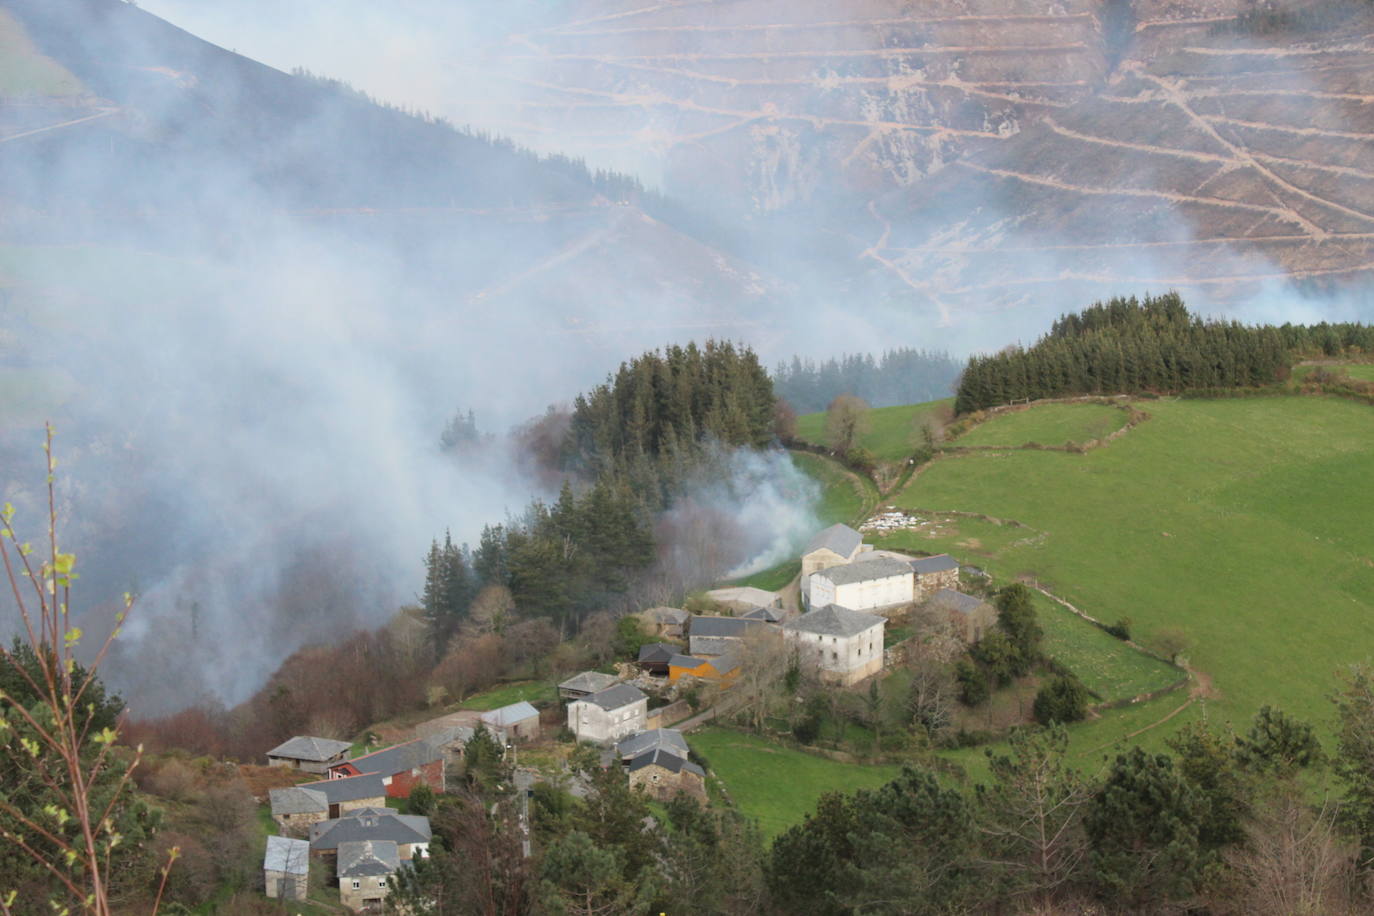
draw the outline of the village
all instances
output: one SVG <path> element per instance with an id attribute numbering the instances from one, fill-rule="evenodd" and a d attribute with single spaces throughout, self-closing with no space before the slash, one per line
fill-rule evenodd
<path id="1" fill-rule="evenodd" d="M 551 775 L 537 767 L 519 767 L 519 754 L 551 745 L 592 748 L 603 770 L 620 770 L 631 789 L 662 803 L 683 794 L 707 805 L 706 770 L 696 761 L 685 736 L 700 725 L 735 711 L 742 701 L 742 682 L 781 678 L 781 663 L 801 667 L 830 690 L 856 690 L 883 674 L 904 648 L 887 633 L 889 623 L 906 623 L 917 609 L 965 646 L 974 645 L 997 621 L 997 610 L 979 596 L 961 591 L 960 564 L 948 555 L 914 557 L 865 544 L 859 531 L 838 523 L 816 534 L 801 551 L 801 573 L 791 587 L 776 592 L 745 586 L 718 588 L 702 596 L 710 614 L 669 607 L 648 608 L 637 615 L 644 633 L 655 641 L 642 643 L 636 658 L 613 665 L 614 671 L 582 671 L 557 683 L 557 701 L 541 709 L 526 700 L 488 710 L 460 709 L 416 724 L 410 739 L 358 754 L 352 742 L 299 735 L 266 752 L 268 766 L 290 769 L 301 781 L 269 791 L 267 800 L 277 833 L 269 837 L 262 865 L 267 898 L 306 900 L 312 870 L 338 889 L 340 904 L 356 912 L 380 910 L 399 872 L 427 854 L 433 833 L 427 815 L 406 812 L 413 795 L 446 792 L 464 770 L 466 752 L 476 737 L 490 738 L 510 760 L 517 789 L 526 794 Z M 529 823 L 522 818 L 528 856 Z"/>

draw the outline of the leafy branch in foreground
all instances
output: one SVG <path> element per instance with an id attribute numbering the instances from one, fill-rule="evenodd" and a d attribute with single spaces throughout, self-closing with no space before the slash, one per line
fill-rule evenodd
<path id="1" fill-rule="evenodd" d="M 7 914 L 32 911 L 111 913 L 113 878 L 136 839 L 130 832 L 143 832 L 149 819 L 129 803 L 129 782 L 142 757 L 141 747 L 129 755 L 117 748 L 119 700 L 108 697 L 96 674 L 132 608 L 133 598 L 126 595 L 115 624 L 86 667 L 76 659 L 84 634 L 70 619 L 70 590 L 76 577 L 74 554 L 60 552 L 57 536 L 53 431 L 49 425 L 44 446 L 47 462 L 47 541 L 38 549 L 20 539 L 14 527 L 15 508 L 7 502 L 0 512 L 0 551 L 22 634 L 9 649 L 0 644 L 0 792 L 0 839 L 37 872 L 19 877 L 6 866 L 5 883 L 27 881 L 27 888 L 0 887 L 0 912 Z M 155 912 L 177 851 L 172 849 L 152 908 Z M 33 899 L 32 887 L 49 888 L 47 906 Z"/>

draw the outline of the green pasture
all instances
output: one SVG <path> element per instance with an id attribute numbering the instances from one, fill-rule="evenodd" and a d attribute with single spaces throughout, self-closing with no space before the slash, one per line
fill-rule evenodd
<path id="1" fill-rule="evenodd" d="M 1043 404 L 1029 409 L 999 414 L 976 426 L 952 443 L 959 446 L 1019 446 L 1026 443 L 1060 446 L 1070 442 L 1083 442 L 1104 437 L 1123 427 L 1129 418 L 1125 411 L 1101 404 L 1088 403 Z"/>
<path id="2" fill-rule="evenodd" d="M 523 701 L 534 703 L 541 701 L 552 701 L 557 698 L 556 687 L 552 682 L 540 681 L 525 681 L 502 685 L 485 692 L 473 695 L 460 704 L 460 708 L 484 711 L 492 710 Z"/>
<path id="3" fill-rule="evenodd" d="M 977 560 L 1002 579 L 1028 574 L 1099 620 L 1132 619 L 1134 637 L 1148 645 L 1162 628 L 1179 627 L 1193 644 L 1185 653 L 1194 666 L 1212 675 L 1220 698 L 1210 704 L 1213 721 L 1247 722 L 1260 705 L 1273 704 L 1326 730 L 1332 713 L 1327 699 L 1339 667 L 1374 657 L 1374 446 L 1374 412 L 1367 406 L 1334 398 L 1288 398 L 1158 401 L 1147 406 L 1153 417 L 1110 446 L 1083 455 L 1029 450 L 970 454 L 938 461 L 892 501 L 900 505 L 978 512 L 1021 521 L 1044 533 L 1044 538 L 1009 542 Z"/>
<path id="4" fill-rule="evenodd" d="M 1104 702 L 1127 699 L 1168 687 L 1183 676 L 1177 669 L 1128 645 L 1036 592 L 1034 599 L 1038 620 L 1044 632 L 1043 651 L 1071 669 L 1080 680 Z"/>
<path id="5" fill-rule="evenodd" d="M 868 515 L 877 499 L 877 491 L 872 482 L 846 470 L 837 463 L 821 456 L 804 452 L 792 452 L 794 465 L 818 483 L 822 490 L 820 500 L 815 510 L 822 526 L 826 526 L 839 522 L 855 524 L 862 518 Z"/>
<path id="6" fill-rule="evenodd" d="M 1354 379 L 1364 381 L 1374 381 L 1374 364 L 1360 363 L 1362 364 L 1338 364 L 1322 366 L 1315 366 L 1311 365 L 1295 367 L 1293 371 L 1294 380 L 1300 381 L 1315 370 L 1321 368 L 1331 372 L 1344 374 Z"/>
<path id="7" fill-rule="evenodd" d="M 868 430 L 860 439 L 859 446 L 868 449 L 880 463 L 894 463 L 907 458 L 923 444 L 921 429 L 923 420 L 941 408 L 951 406 L 952 398 L 919 404 L 870 409 L 866 415 Z M 797 423 L 797 434 L 800 439 L 818 445 L 830 445 L 825 436 L 825 412 L 798 416 Z"/>
<path id="8" fill-rule="evenodd" d="M 801 564 L 799 560 L 789 560 L 776 566 L 766 569 L 730 583 L 739 586 L 750 586 L 770 591 L 778 591 L 787 585 L 800 574 Z"/>
<path id="9" fill-rule="evenodd" d="M 921 517 L 927 523 L 920 528 L 883 533 L 865 532 L 865 541 L 883 549 L 930 554 L 950 553 L 964 563 L 981 566 L 985 558 L 996 556 L 1013 544 L 1043 540 L 1044 534 L 1031 528 L 1000 524 L 982 519 L 932 515 Z"/>

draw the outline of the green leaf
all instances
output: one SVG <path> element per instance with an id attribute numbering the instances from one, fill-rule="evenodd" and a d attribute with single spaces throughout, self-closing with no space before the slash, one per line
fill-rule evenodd
<path id="1" fill-rule="evenodd" d="M 67 647 L 70 648 L 76 645 L 84 634 L 80 627 L 73 627 L 64 634 L 64 641 Z"/>

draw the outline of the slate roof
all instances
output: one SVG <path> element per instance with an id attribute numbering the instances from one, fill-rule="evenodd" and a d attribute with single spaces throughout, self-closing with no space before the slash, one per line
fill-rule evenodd
<path id="1" fill-rule="evenodd" d="M 817 572 L 812 575 L 824 577 L 836 585 L 849 584 L 911 574 L 913 569 L 909 563 L 885 557 L 832 567 Z"/>
<path id="2" fill-rule="evenodd" d="M 686 771 L 694 774 L 704 779 L 705 774 L 702 768 L 683 757 L 663 748 L 658 748 L 641 754 L 633 759 L 628 766 L 628 771 L 632 773 L 647 766 L 656 765 L 675 773 Z"/>
<path id="3" fill-rule="evenodd" d="M 852 610 L 832 604 L 803 615 L 785 624 L 783 628 L 822 635 L 843 636 L 848 637 L 857 635 L 880 623 L 885 623 L 885 617 Z"/>
<path id="4" fill-rule="evenodd" d="M 608 711 L 622 708 L 648 697 L 645 693 L 632 685 L 624 683 L 619 683 L 609 688 L 579 699 L 573 702 L 587 702 L 592 703 Z"/>
<path id="5" fill-rule="evenodd" d="M 617 683 L 618 679 L 613 675 L 592 671 L 587 671 L 578 674 L 558 685 L 559 689 L 589 693 L 594 693 Z"/>
<path id="6" fill-rule="evenodd" d="M 475 727 L 455 725 L 442 727 L 424 736 L 423 740 L 437 750 L 452 744 L 465 744 L 475 735 Z"/>
<path id="7" fill-rule="evenodd" d="M 739 586 L 710 590 L 705 595 L 712 600 L 726 604 L 756 606 L 776 606 L 780 601 L 780 596 L 776 593 L 750 586 Z"/>
<path id="8" fill-rule="evenodd" d="M 308 873 L 310 844 L 304 840 L 274 835 L 268 835 L 263 866 L 264 870 L 296 875 L 304 875 Z"/>
<path id="9" fill-rule="evenodd" d="M 947 588 L 941 588 L 933 595 L 931 600 L 939 606 L 965 614 L 972 613 L 986 603 L 983 599 Z"/>
<path id="10" fill-rule="evenodd" d="M 662 748 L 674 751 L 685 758 L 689 752 L 687 743 L 681 732 L 677 729 L 661 728 L 646 731 L 624 739 L 616 746 L 617 751 L 622 758 L 633 758 L 658 748 Z"/>
<path id="11" fill-rule="evenodd" d="M 387 776 L 408 771 L 442 759 L 440 751 L 432 744 L 423 740 L 419 739 L 390 747 L 347 761 L 361 773 L 374 773 Z"/>
<path id="12" fill-rule="evenodd" d="M 949 555 L 945 554 L 910 561 L 911 569 L 918 575 L 922 575 L 951 570 L 959 568 L 959 563 Z"/>
<path id="13" fill-rule="evenodd" d="M 644 617 L 660 623 L 675 624 L 680 624 L 686 621 L 691 615 L 686 610 L 669 607 L 655 607 L 642 612 Z"/>
<path id="14" fill-rule="evenodd" d="M 679 647 L 663 643 L 651 643 L 640 646 L 638 661 L 642 663 L 666 663 L 675 654 L 679 653 Z"/>
<path id="15" fill-rule="evenodd" d="M 482 722 L 500 728 L 511 726 L 533 717 L 537 718 L 539 714 L 538 710 L 525 700 L 483 713 L 480 718 Z"/>
<path id="16" fill-rule="evenodd" d="M 718 674 L 723 676 L 734 670 L 740 666 L 741 662 L 739 658 L 733 655 L 723 655 L 712 660 L 712 664 Z"/>
<path id="17" fill-rule="evenodd" d="M 317 813 L 327 810 L 329 803 L 324 793 L 298 787 L 269 789 L 269 795 L 271 814 L 275 816 Z"/>
<path id="18" fill-rule="evenodd" d="M 780 609 L 769 607 L 755 607 L 754 609 L 742 615 L 743 619 L 757 619 L 772 623 L 780 622 L 783 618 L 783 613 Z"/>
<path id="19" fill-rule="evenodd" d="M 397 871 L 400 867 L 399 851 L 395 842 L 367 840 L 341 843 L 338 848 L 337 870 L 340 878 L 376 877 L 387 876 Z"/>
<path id="20" fill-rule="evenodd" d="M 688 655 L 680 655 L 673 656 L 669 663 L 670 667 L 678 667 L 690 669 L 695 669 L 700 667 L 709 663 L 707 659 L 700 658 Z"/>
<path id="21" fill-rule="evenodd" d="M 429 819 L 422 816 L 400 815 L 387 808 L 358 808 L 338 818 L 321 822 L 311 826 L 310 843 L 311 849 L 317 851 L 335 849 L 346 843 L 383 840 L 402 845 L 430 842 L 432 834 Z"/>
<path id="22" fill-rule="evenodd" d="M 708 637 L 724 638 L 737 637 L 742 637 L 748 632 L 750 628 L 762 624 L 760 620 L 738 617 L 697 616 L 692 619 L 690 634 L 693 638 Z"/>
<path id="23" fill-rule="evenodd" d="M 816 534 L 807 544 L 801 553 L 804 556 L 820 549 L 828 549 L 841 556 L 850 557 L 860 544 L 862 539 L 860 533 L 844 524 L 836 524 Z"/>
<path id="24" fill-rule="evenodd" d="M 327 811 L 328 805 L 373 798 L 385 798 L 386 790 L 380 775 L 371 774 L 359 776 L 313 782 L 290 787 L 268 790 L 273 816 L 316 813 Z"/>
<path id="25" fill-rule="evenodd" d="M 295 736 L 267 752 L 268 757 L 285 758 L 315 762 L 324 762 L 351 748 L 351 743 L 330 739 L 306 736 Z"/>

